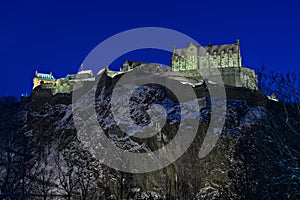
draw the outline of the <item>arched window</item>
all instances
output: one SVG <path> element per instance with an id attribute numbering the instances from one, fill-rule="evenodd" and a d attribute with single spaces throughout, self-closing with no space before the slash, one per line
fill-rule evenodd
<path id="1" fill-rule="evenodd" d="M 190 56 L 190 61 L 195 62 L 195 56 L 193 55 Z"/>

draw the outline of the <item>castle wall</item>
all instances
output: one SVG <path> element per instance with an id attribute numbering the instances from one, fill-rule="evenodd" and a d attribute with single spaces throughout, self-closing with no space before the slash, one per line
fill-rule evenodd
<path id="1" fill-rule="evenodd" d="M 199 45 L 195 45 L 192 43 L 189 44 L 187 48 L 176 49 L 174 46 L 173 53 L 171 62 L 171 66 L 174 71 L 188 70 L 201 69 L 216 68 L 237 67 L 241 67 L 240 45 L 238 40 L 236 44 L 230 44 L 201 47 Z"/>
<path id="2" fill-rule="evenodd" d="M 255 74 L 254 70 L 248 69 L 250 68 L 238 67 L 229 67 L 225 68 L 219 68 L 217 69 L 221 75 L 224 85 L 236 87 L 243 87 L 248 88 L 253 90 L 257 90 L 257 77 Z M 207 69 L 203 71 L 203 76 L 207 77 L 212 81 L 218 83 L 218 76 L 215 70 L 209 69 Z"/>
<path id="3" fill-rule="evenodd" d="M 243 87 L 248 88 L 253 90 L 257 90 L 257 77 L 254 71 L 248 68 L 238 66 L 240 61 L 237 53 L 231 55 L 229 54 L 223 56 L 207 56 L 205 62 L 209 63 L 208 59 L 214 59 L 214 67 L 208 67 L 198 68 L 192 67 L 188 65 L 186 60 L 181 57 L 174 54 L 172 58 L 172 62 L 178 64 L 173 67 L 169 69 L 164 69 L 156 64 L 152 64 L 146 63 L 135 66 L 128 66 L 131 68 L 141 68 L 145 69 L 145 72 L 157 73 L 176 80 L 183 82 L 187 82 L 193 84 L 201 83 L 203 80 L 208 79 L 208 81 L 214 82 L 218 84 L 223 84 L 228 86 L 239 87 Z M 121 72 L 113 72 L 107 69 L 107 75 L 113 77 L 114 73 L 119 73 Z M 222 61 L 217 65 L 216 63 L 218 59 Z M 232 63 L 233 67 L 228 64 Z M 222 80 L 219 79 L 221 74 Z M 122 73 L 127 72 L 123 70 Z M 226 63 L 224 60 L 221 59 L 226 59 Z"/>
<path id="4" fill-rule="evenodd" d="M 234 53 L 225 54 L 225 53 L 222 55 L 211 55 L 199 56 L 198 59 L 198 64 L 197 68 L 199 69 L 216 68 L 221 68 L 234 67 L 238 67 L 239 65 L 238 57 L 239 55 L 237 53 L 233 54 Z"/>
<path id="5" fill-rule="evenodd" d="M 40 83 L 49 84 L 55 84 L 55 82 L 53 81 L 51 81 L 35 77 L 33 80 L 33 89 L 40 85 L 42 84 Z"/>
<path id="6" fill-rule="evenodd" d="M 219 84 L 223 84 L 228 86 L 239 87 L 243 87 L 255 90 L 257 89 L 257 76 L 256 76 L 254 71 L 248 68 L 240 67 L 227 67 L 225 68 L 219 68 L 200 70 L 189 70 L 170 72 L 164 74 L 168 76 L 168 77 L 173 78 L 179 80 L 188 80 L 192 83 L 196 83 L 206 79 L 209 81 L 214 82 Z M 222 82 L 220 82 L 220 74 L 222 78 Z M 181 78 L 180 77 L 186 77 L 184 78 L 179 79 Z"/>
<path id="7" fill-rule="evenodd" d="M 171 62 L 172 62 L 172 69 L 175 71 L 189 70 L 200 69 L 218 68 L 237 67 L 241 66 L 241 58 L 239 54 L 237 53 L 225 53 L 220 55 L 216 54 L 209 54 L 198 56 L 192 52 L 188 50 L 186 50 L 186 54 L 178 55 L 174 55 Z"/>

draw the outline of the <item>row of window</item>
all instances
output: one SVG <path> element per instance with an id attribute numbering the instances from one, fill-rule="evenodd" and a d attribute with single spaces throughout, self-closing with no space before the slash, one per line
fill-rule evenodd
<path id="1" fill-rule="evenodd" d="M 202 57 L 204 56 L 200 57 L 198 55 L 198 59 L 199 61 L 202 60 L 214 60 L 218 59 L 217 60 L 221 59 L 222 60 L 226 60 L 237 59 L 237 57 L 235 56 L 222 57 L 220 56 L 214 56 Z M 183 57 L 177 56 L 174 58 L 174 62 L 179 62 L 181 60 L 185 60 L 185 58 Z M 196 61 L 196 57 L 194 55 L 190 55 L 188 58 L 188 60 L 194 62 Z"/>
<path id="2" fill-rule="evenodd" d="M 237 64 L 239 63 L 235 60 L 234 60 L 230 62 L 202 62 L 198 64 L 198 67 L 195 66 L 197 65 L 189 62 L 181 63 L 173 63 L 173 68 L 176 69 L 188 69 L 205 68 L 222 67 L 231 67 L 239 65 Z"/>

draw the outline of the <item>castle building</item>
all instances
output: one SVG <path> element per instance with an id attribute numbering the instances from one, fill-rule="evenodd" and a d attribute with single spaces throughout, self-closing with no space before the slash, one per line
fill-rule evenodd
<path id="1" fill-rule="evenodd" d="M 216 84 L 224 84 L 225 86 L 242 87 L 257 91 L 257 77 L 254 71 L 249 68 L 243 67 L 239 39 L 235 42 L 237 43 L 229 44 L 201 46 L 198 44 L 189 43 L 186 48 L 178 48 L 174 47 L 171 59 L 170 66 L 164 68 L 161 64 L 130 61 L 127 60 L 120 69 L 119 71 L 111 71 L 107 66 L 97 74 L 105 72 L 107 76 L 112 77 L 121 74 L 123 74 L 136 68 L 142 69 L 146 72 L 160 74 L 169 78 L 188 83 L 195 86 L 201 84 L 204 80 Z M 33 81 L 34 84 L 33 89 L 39 86 L 43 88 L 51 89 L 53 94 L 60 93 L 72 93 L 75 84 L 77 89 L 86 82 L 91 81 L 96 81 L 91 70 L 83 70 L 83 64 L 81 67 L 81 71 L 76 74 L 68 74 L 65 78 L 55 79 L 52 73 L 48 74 L 39 73 L 36 71 Z M 221 74 L 222 81 L 220 81 L 220 76 Z"/>
<path id="2" fill-rule="evenodd" d="M 76 74 L 69 74 L 64 78 L 55 79 L 51 71 L 49 74 L 41 73 L 40 74 L 37 70 L 33 79 L 33 89 L 34 89 L 39 86 L 43 89 L 50 89 L 52 93 L 52 94 L 61 93 L 70 93 L 72 92 L 75 85 L 76 85 L 76 89 L 84 84 L 84 82 L 88 82 L 95 81 L 92 70 L 84 70 L 80 71 Z"/>
<path id="3" fill-rule="evenodd" d="M 189 79 L 199 81 L 208 77 L 213 80 L 215 75 L 217 77 L 216 68 L 221 75 L 224 83 L 224 85 L 236 87 L 243 87 L 255 90 L 257 89 L 257 77 L 254 70 L 242 66 L 242 58 L 240 48 L 240 42 L 238 39 L 237 42 L 233 44 L 213 45 L 209 44 L 209 45 L 203 47 L 197 44 L 189 43 L 187 47 L 178 49 L 174 46 L 171 62 L 171 70 L 179 72 L 183 74 L 183 76 Z"/>
<path id="4" fill-rule="evenodd" d="M 240 43 L 238 39 L 236 44 L 232 44 L 216 45 L 212 46 L 210 43 L 208 46 L 201 47 L 200 45 L 196 45 L 191 42 L 186 48 L 182 48 L 178 49 L 175 46 L 173 49 L 173 53 L 171 63 L 172 68 L 174 71 L 191 70 L 202 69 L 217 68 L 240 67 L 242 66 L 242 59 L 240 49 Z"/>
<path id="5" fill-rule="evenodd" d="M 116 76 L 114 75 L 125 73 L 136 68 L 142 69 L 146 72 L 157 73 L 182 82 L 187 82 L 192 85 L 201 84 L 205 79 L 206 81 L 218 84 L 224 84 L 225 86 L 242 87 L 257 91 L 257 77 L 254 70 L 242 66 L 242 58 L 240 48 L 240 42 L 238 39 L 236 43 L 230 44 L 215 45 L 201 46 L 197 44 L 189 43 L 186 48 L 178 48 L 174 47 L 170 64 L 170 66 L 165 68 L 160 64 L 140 62 L 130 61 L 126 60 L 119 72 L 109 70 L 106 67 L 106 74 L 111 77 Z M 221 75 L 222 81 L 220 82 L 220 77 Z"/>
<path id="6" fill-rule="evenodd" d="M 64 78 L 68 81 L 82 81 L 82 80 L 86 81 L 90 79 L 93 81 L 94 79 L 92 70 L 82 70 L 84 71 L 80 71 L 76 74 L 69 74 Z"/>
<path id="7" fill-rule="evenodd" d="M 55 84 L 56 79 L 54 77 L 51 71 L 49 74 L 39 73 L 36 69 L 35 76 L 33 79 L 33 89 L 42 84 Z"/>

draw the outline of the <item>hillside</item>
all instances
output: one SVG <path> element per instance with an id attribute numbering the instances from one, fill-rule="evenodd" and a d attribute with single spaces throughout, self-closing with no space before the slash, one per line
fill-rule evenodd
<path id="1" fill-rule="evenodd" d="M 194 141 L 184 154 L 177 160 L 165 168 L 153 172 L 143 173 L 127 173 L 118 171 L 103 165 L 103 160 L 96 160 L 83 146 L 78 137 L 72 113 L 72 106 L 81 112 L 85 112 L 84 96 L 72 105 L 72 96 L 65 94 L 52 95 L 50 91 L 37 88 L 33 91 L 29 101 L 23 104 L 10 104 L 1 106 L 1 126 L 2 146 L 0 154 L 1 164 L 0 168 L 1 172 L 0 181 L 1 197 L 9 199 L 91 199 L 296 199 L 300 198 L 300 189 L 299 148 L 300 113 L 295 105 L 270 100 L 261 93 L 242 88 L 226 87 L 227 105 L 225 124 L 220 137 L 214 149 L 205 158 L 200 158 L 199 153 L 201 147 L 210 122 L 211 112 L 209 92 L 205 84 L 194 88 L 201 112 L 191 109 L 186 115 L 180 116 L 180 107 L 172 92 L 165 88 L 155 85 L 146 85 L 137 89 L 131 98 L 131 117 L 138 125 L 148 125 L 151 121 L 146 111 L 154 103 L 160 104 L 165 110 L 166 116 L 166 123 L 158 134 L 148 139 L 137 138 L 133 136 L 134 132 L 124 133 L 117 125 L 112 115 L 110 102 L 113 89 L 120 76 L 113 78 L 100 74 L 98 87 L 95 91 L 95 107 L 99 124 L 111 143 L 124 150 L 137 153 L 151 152 L 161 148 L 171 142 L 178 130 L 181 123 L 191 120 L 199 119 L 199 127 L 190 127 L 184 124 L 186 130 L 191 128 L 198 131 Z M 89 121 L 83 120 L 81 126 L 89 126 L 94 130 Z M 121 106 L 125 97 L 120 95 L 117 101 Z M 188 98 L 183 105 L 188 107 L 192 100 Z M 165 117 L 161 114 L 156 114 L 158 120 Z M 12 113 L 6 116 L 2 113 Z M 119 112 L 123 112 L 120 105 Z"/>

